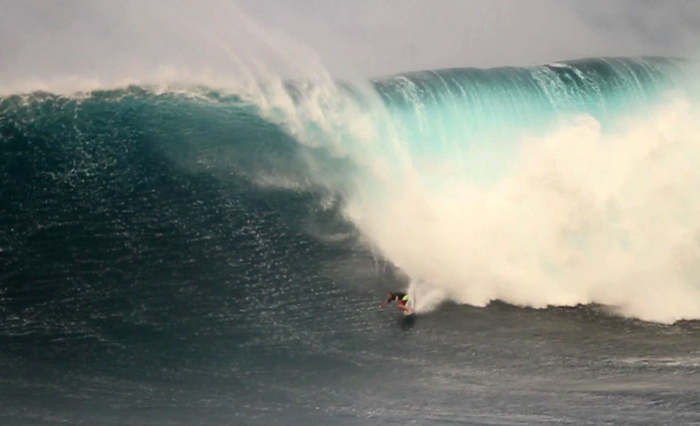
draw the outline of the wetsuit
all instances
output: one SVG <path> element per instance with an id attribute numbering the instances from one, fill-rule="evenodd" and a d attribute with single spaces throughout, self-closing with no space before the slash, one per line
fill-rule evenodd
<path id="1" fill-rule="evenodd" d="M 387 304 L 394 300 L 398 300 L 399 304 L 405 306 L 408 300 L 408 296 L 406 294 L 402 293 L 392 293 L 392 298 L 391 296 L 388 300 L 387 298 Z"/>

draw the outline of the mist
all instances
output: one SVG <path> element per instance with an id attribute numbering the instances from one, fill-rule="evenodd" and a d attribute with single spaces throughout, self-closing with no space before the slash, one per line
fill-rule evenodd
<path id="1" fill-rule="evenodd" d="M 0 86 L 21 90 L 35 88 L 50 90 L 65 85 L 85 88 L 134 83 L 182 82 L 226 85 L 233 81 L 267 75 L 297 78 L 327 73 L 338 78 L 364 78 L 407 71 L 453 67 L 484 67 L 533 65 L 563 60 L 599 56 L 694 56 L 700 37 L 700 5 L 691 1 L 649 2 L 623 1 L 613 4 L 599 0 L 586 2 L 542 0 L 497 2 L 445 0 L 439 2 L 419 1 L 300 1 L 206 0 L 197 2 L 153 0 L 149 1 L 69 0 L 58 3 L 44 0 L 18 1 L 2 0 L 0 22 Z"/>
<path id="2" fill-rule="evenodd" d="M 0 0 L 4 12 L 0 18 L 0 94 L 39 90 L 68 93 L 136 84 L 200 86 L 231 89 L 253 105 L 264 120 L 277 124 L 300 144 L 349 161 L 357 172 L 339 185 L 337 168 L 309 160 L 310 175 L 346 201 L 344 213 L 373 250 L 406 273 L 413 291 L 432 292 L 418 308 L 425 311 L 445 299 L 482 306 L 493 300 L 534 307 L 596 303 L 617 307 L 623 314 L 661 323 L 700 317 L 700 288 L 694 279 L 700 264 L 696 235 L 700 235 L 700 201 L 696 201 L 698 174 L 692 159 L 700 146 L 696 97 L 688 94 L 667 99 L 632 117 L 626 116 L 634 102 L 650 102 L 628 61 L 613 70 L 632 94 L 616 121 L 629 123 L 615 134 L 606 133 L 586 105 L 574 114 L 552 110 L 548 113 L 562 125 L 536 137 L 526 134 L 504 141 L 486 140 L 482 157 L 453 155 L 471 142 L 467 127 L 493 116 L 493 128 L 515 127 L 513 115 L 500 108 L 528 89 L 510 85 L 502 100 L 485 88 L 481 98 L 473 93 L 468 97 L 499 112 L 471 121 L 458 114 L 466 104 L 468 84 L 429 100 L 448 107 L 433 117 L 435 134 L 423 133 L 426 106 L 404 77 L 397 77 L 398 96 L 417 114 L 414 121 L 395 121 L 371 85 L 354 85 L 370 92 L 361 106 L 333 82 L 336 78 L 363 81 L 370 77 L 417 70 L 462 67 L 526 66 L 589 57 L 614 56 L 694 56 L 700 37 L 700 5 L 689 1 L 649 2 L 557 1 L 381 1 L 199 1 L 32 1 L 20 3 Z M 549 108 L 569 102 L 569 94 L 581 90 L 546 67 L 532 72 L 526 88 L 538 87 Z M 505 169 L 501 150 L 513 165 L 487 187 L 452 170 L 473 170 L 476 162 L 489 171 Z M 281 82 L 285 77 L 318 80 L 293 96 Z M 587 87 L 595 99 L 603 97 L 606 80 Z M 424 151 L 434 154 L 435 167 L 421 169 Z M 513 112 L 534 110 L 533 98 L 526 97 Z M 413 141 L 399 135 L 414 124 L 418 135 Z M 442 191 L 430 191 L 431 184 L 444 175 Z M 441 126 L 454 117 L 453 133 Z M 570 64 L 561 64 L 589 84 Z M 456 147 L 454 152 L 440 152 L 442 146 Z M 281 188 L 297 188 L 285 181 Z M 272 186 L 269 176 L 259 177 Z"/>

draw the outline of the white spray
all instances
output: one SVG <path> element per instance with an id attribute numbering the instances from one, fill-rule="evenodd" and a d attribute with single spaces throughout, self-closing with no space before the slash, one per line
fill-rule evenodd
<path id="1" fill-rule="evenodd" d="M 589 116 L 579 117 L 546 137 L 522 141 L 515 165 L 496 185 L 484 188 L 468 180 L 453 180 L 438 191 L 426 190 L 418 173 L 405 172 L 413 178 L 384 183 L 392 190 L 377 195 L 376 189 L 360 189 L 349 199 L 346 213 L 377 250 L 401 268 L 412 280 L 410 291 L 418 295 L 418 310 L 429 310 L 445 297 L 458 302 L 482 306 L 496 299 L 517 305 L 537 307 L 597 303 L 615 307 L 622 314 L 652 321 L 671 322 L 686 318 L 700 318 L 700 167 L 700 113 L 689 101 L 679 100 L 654 110 L 648 117 L 627 120 L 621 131 L 605 135 L 597 121 Z"/>

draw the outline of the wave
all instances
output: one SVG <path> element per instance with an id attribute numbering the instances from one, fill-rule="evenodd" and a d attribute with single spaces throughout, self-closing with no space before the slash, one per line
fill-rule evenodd
<path id="1" fill-rule="evenodd" d="M 174 85 L 165 90 L 136 86 L 69 96 L 40 93 L 5 96 L 0 102 L 0 140 L 4 150 L 0 171 L 4 184 L 0 194 L 5 220 L 0 236 L 6 281 L 25 288 L 39 278 L 21 272 L 50 251 L 56 259 L 51 270 L 55 273 L 67 259 L 57 254 L 62 235 L 100 219 L 111 226 L 100 237 L 80 230 L 83 239 L 128 258 L 130 248 L 155 253 L 148 260 L 181 259 L 181 243 L 167 242 L 174 235 L 187 235 L 187 241 L 217 241 L 245 229 L 246 211 L 261 203 L 273 203 L 284 216 L 303 209 L 331 212 L 334 231 L 320 238 L 333 245 L 353 234 L 339 223 L 349 221 L 367 246 L 404 272 L 423 312 L 447 299 L 482 306 L 496 299 L 517 305 L 538 307 L 595 303 L 609 306 L 621 314 L 661 323 L 700 317 L 700 286 L 695 273 L 700 265 L 700 208 L 695 160 L 700 142 L 692 63 L 666 58 L 600 58 L 527 68 L 459 69 L 409 73 L 358 83 L 279 81 L 250 82 L 226 89 Z M 279 252 L 271 241 L 261 246 L 239 246 L 240 251 Z M 191 213 L 201 210 L 176 198 L 208 204 L 206 221 Z M 302 245 L 296 236 L 285 245 L 291 257 Z M 220 214 L 226 204 L 237 204 L 238 216 Z M 53 235 L 50 249 L 41 245 L 48 234 Z M 196 191 L 208 191 L 210 198 L 199 198 Z M 281 193 L 288 202 L 275 204 Z M 68 244 L 63 254 L 78 250 Z"/>

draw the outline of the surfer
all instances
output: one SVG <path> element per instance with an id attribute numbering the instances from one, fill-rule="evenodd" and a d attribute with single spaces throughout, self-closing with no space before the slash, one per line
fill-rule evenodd
<path id="1" fill-rule="evenodd" d="M 393 293 L 389 292 L 387 295 L 387 300 L 378 308 L 382 309 L 388 304 L 393 301 L 398 301 L 398 309 L 403 310 L 407 315 L 413 311 L 406 305 L 409 300 L 409 296 L 404 293 Z"/>

